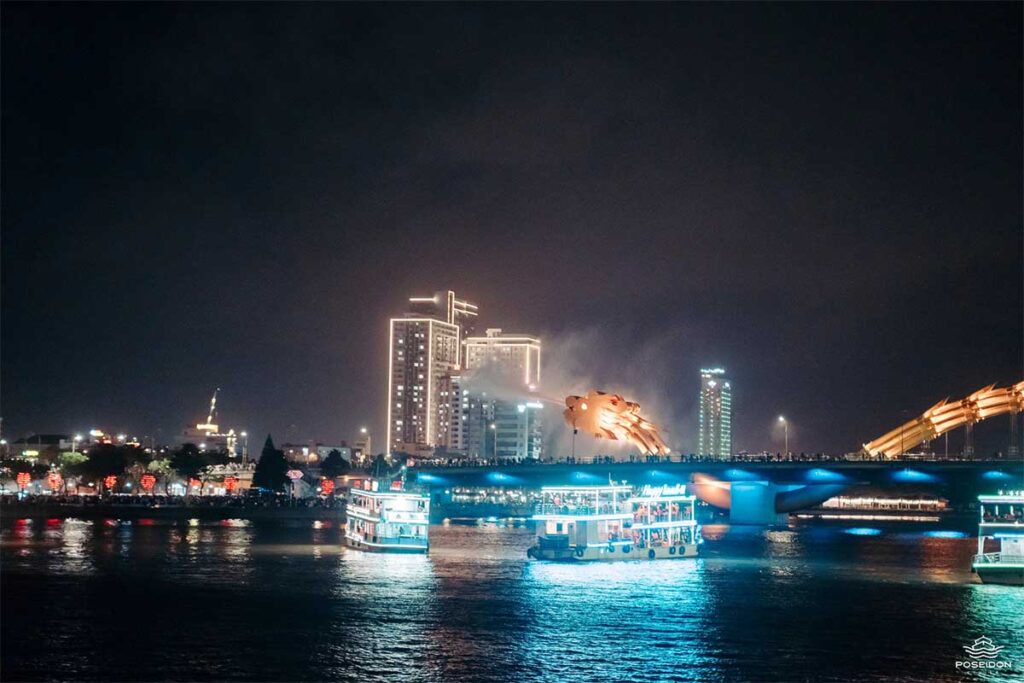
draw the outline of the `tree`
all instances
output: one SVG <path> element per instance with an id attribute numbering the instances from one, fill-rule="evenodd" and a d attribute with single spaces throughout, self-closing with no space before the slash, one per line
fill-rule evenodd
<path id="1" fill-rule="evenodd" d="M 348 472 L 350 468 L 349 464 L 342 456 L 341 452 L 336 449 L 332 449 L 325 458 L 321 465 L 321 473 L 326 477 L 333 479 Z"/>
<path id="2" fill-rule="evenodd" d="M 77 476 L 81 474 L 82 466 L 89 459 L 87 453 L 77 452 L 65 452 L 60 454 L 58 461 L 60 470 L 65 478 L 72 476 Z"/>
<path id="3" fill-rule="evenodd" d="M 370 469 L 371 476 L 376 479 L 392 478 L 391 465 L 383 454 L 378 454 L 374 459 Z"/>
<path id="4" fill-rule="evenodd" d="M 148 472 L 163 478 L 164 482 L 164 489 L 165 495 L 168 491 L 171 477 L 174 471 L 170 463 L 170 459 L 155 459 L 149 463 Z"/>
<path id="5" fill-rule="evenodd" d="M 172 469 L 187 482 L 191 479 L 196 479 L 207 466 L 207 461 L 205 457 L 195 445 L 190 443 L 186 443 L 172 453 L 169 464 Z"/>
<path id="6" fill-rule="evenodd" d="M 269 433 L 253 474 L 253 486 L 279 492 L 288 481 L 286 474 L 289 468 L 283 451 L 276 448 Z"/>
<path id="7" fill-rule="evenodd" d="M 89 450 L 87 460 L 79 465 L 81 475 L 92 480 L 98 480 L 108 475 L 121 475 L 128 464 L 128 454 L 125 448 L 111 444 L 98 444 Z"/>

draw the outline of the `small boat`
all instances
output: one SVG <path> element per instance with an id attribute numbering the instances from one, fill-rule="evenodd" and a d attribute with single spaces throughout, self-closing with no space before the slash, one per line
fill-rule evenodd
<path id="1" fill-rule="evenodd" d="M 399 553 L 426 553 L 429 549 L 428 531 L 429 525 L 429 497 L 418 493 L 404 490 L 401 482 L 388 479 L 367 479 L 362 482 L 362 487 L 354 487 L 349 491 L 346 508 L 345 544 L 352 548 L 365 551 Z"/>
<path id="2" fill-rule="evenodd" d="M 698 546 L 702 541 L 695 517 L 695 497 L 686 493 L 685 486 L 645 486 L 636 493 L 630 485 L 611 484 L 594 486 L 555 486 L 542 488 L 542 500 L 531 519 L 535 522 L 537 535 L 536 544 L 528 550 L 528 556 L 540 560 L 569 561 L 608 561 L 694 557 L 698 554 Z"/>
<path id="3" fill-rule="evenodd" d="M 977 573 L 983 583 L 1024 586 L 1024 491 L 1010 491 L 992 495 L 979 495 L 980 513 L 978 539 L 978 551 L 973 560 L 972 570 Z"/>

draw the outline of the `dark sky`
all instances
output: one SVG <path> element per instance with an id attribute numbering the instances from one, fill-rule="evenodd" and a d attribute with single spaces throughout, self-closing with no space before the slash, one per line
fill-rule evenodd
<path id="1" fill-rule="evenodd" d="M 484 325 L 543 335 L 551 376 L 602 387 L 631 389 L 685 451 L 693 449 L 699 367 L 721 363 L 734 378 L 737 449 L 782 448 L 771 432 L 776 414 L 790 416 L 795 450 L 848 451 L 944 396 L 1022 379 L 1022 4 L 1009 3 L 529 5 L 193 4 L 2 4 L 2 379 L 5 434 L 109 428 L 165 436 L 202 416 L 214 386 L 222 387 L 222 423 L 285 439 L 346 439 L 365 423 L 383 443 L 387 317 L 401 312 L 406 296 L 451 288 L 480 305 Z M 1006 420 L 979 430 L 985 448 L 1003 447 Z"/>

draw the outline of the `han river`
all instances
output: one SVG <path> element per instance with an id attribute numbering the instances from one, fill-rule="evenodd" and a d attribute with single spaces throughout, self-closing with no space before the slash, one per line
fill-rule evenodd
<path id="1" fill-rule="evenodd" d="M 968 569 L 975 542 L 971 530 L 911 524 L 793 522 L 787 530 L 707 525 L 700 559 L 582 565 L 538 563 L 525 558 L 532 532 L 523 525 L 433 525 L 429 556 L 371 555 L 342 548 L 340 525 L 324 522 L 293 523 L 6 519 L 1 527 L 2 680 L 199 681 L 581 681 L 1024 681 L 1024 589 L 980 584 Z M 955 668 L 967 645 L 983 635 L 1004 648 L 1001 655 L 1013 668 L 980 672 Z"/>

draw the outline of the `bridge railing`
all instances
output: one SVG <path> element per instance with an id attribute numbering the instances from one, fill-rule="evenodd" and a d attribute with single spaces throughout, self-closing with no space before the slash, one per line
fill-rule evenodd
<path id="1" fill-rule="evenodd" d="M 670 463 L 702 463 L 715 464 L 728 463 L 747 464 L 770 463 L 881 462 L 924 461 L 970 462 L 981 460 L 987 461 L 1007 458 L 964 457 L 958 454 L 946 456 L 939 454 L 909 453 L 894 457 L 874 456 L 864 453 L 854 453 L 837 455 L 819 454 L 746 454 L 723 458 L 689 454 L 658 456 L 635 456 L 627 459 L 613 458 L 609 456 L 554 458 L 538 460 L 492 459 L 426 459 L 413 462 L 416 468 L 454 468 L 493 467 L 512 468 L 554 465 L 651 464 Z"/>

